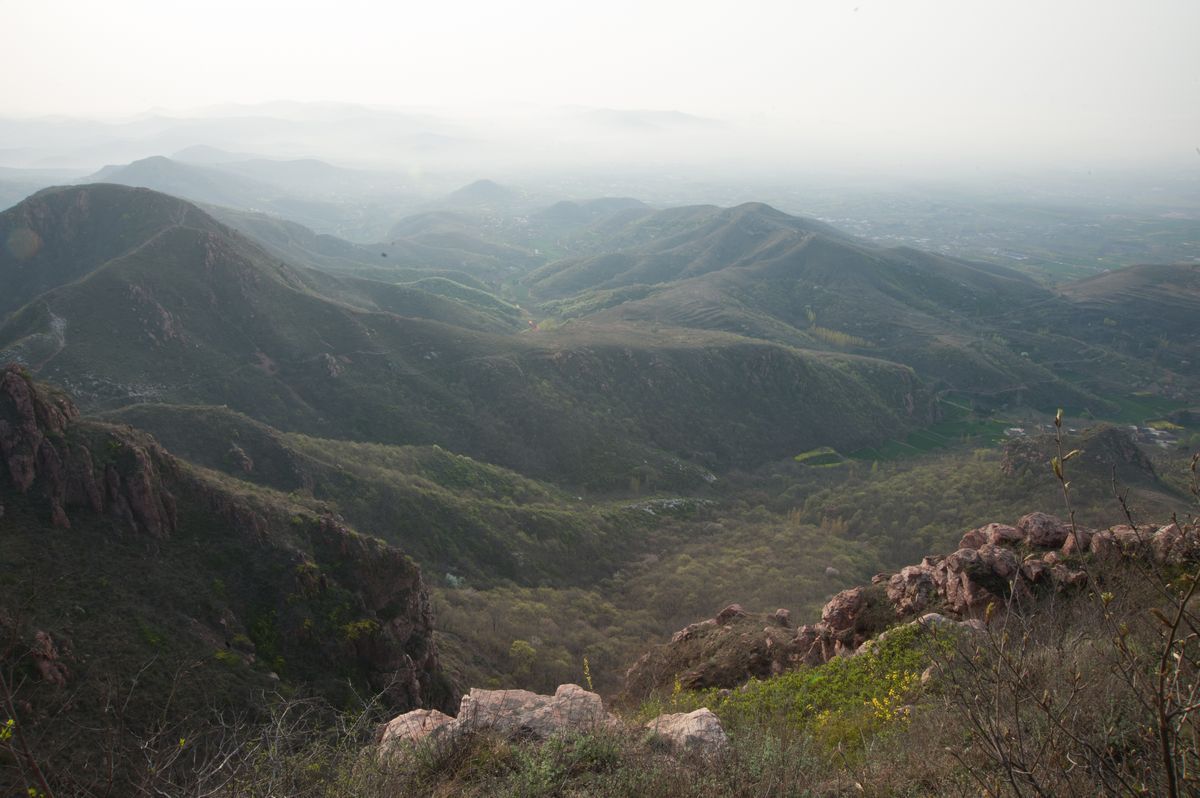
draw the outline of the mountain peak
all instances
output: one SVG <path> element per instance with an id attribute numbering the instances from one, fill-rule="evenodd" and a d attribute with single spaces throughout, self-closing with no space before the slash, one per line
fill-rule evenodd
<path id="1" fill-rule="evenodd" d="M 500 184 L 490 179 L 480 179 L 458 189 L 451 193 L 447 199 L 456 204 L 485 204 L 509 201 L 517 197 L 519 193 L 511 188 Z"/>
<path id="2" fill-rule="evenodd" d="M 183 224 L 216 231 L 221 225 L 192 204 L 172 196 L 148 189 L 107 183 L 50 187 L 39 192 L 0 214 L 0 241 L 9 241 L 9 246 L 0 248 L 0 282 L 6 289 L 0 299 L 0 316 L 15 310 L 44 292 L 84 276 L 100 265 L 140 246 L 167 227 Z"/>

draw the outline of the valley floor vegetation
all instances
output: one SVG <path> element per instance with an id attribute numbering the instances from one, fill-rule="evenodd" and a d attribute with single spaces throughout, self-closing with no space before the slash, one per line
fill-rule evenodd
<path id="1" fill-rule="evenodd" d="M 402 756 L 380 759 L 376 746 L 380 725 L 390 718 L 384 702 L 361 696 L 337 705 L 282 689 L 251 712 L 217 702 L 185 717 L 145 717 L 116 728 L 104 720 L 60 734 L 51 710 L 28 725 L 21 707 L 32 665 L 9 649 L 3 687 L 8 724 L 0 732 L 0 763 L 11 782 L 46 798 L 64 795 L 364 796 L 663 796 L 1188 795 L 1200 788 L 1197 772 L 1200 640 L 1195 562 L 1162 567 L 1136 561 L 1118 564 L 1088 563 L 1090 585 L 1080 593 L 990 608 L 981 634 L 926 633 L 904 626 L 866 653 L 750 682 L 735 690 L 674 690 L 614 706 L 626 730 L 558 736 L 548 741 L 512 739 L 486 733 L 417 746 Z M 735 500 L 679 506 L 652 524 L 661 550 L 586 588 L 445 584 L 435 591 L 443 654 L 461 679 L 552 692 L 557 683 L 576 682 L 615 695 L 629 660 L 649 641 L 695 618 L 694 606 L 714 607 L 731 598 L 764 610 L 780 604 L 814 618 L 827 595 L 931 551 L 950 550 L 961 531 L 983 519 L 1011 517 L 1030 502 L 1062 504 L 1062 486 L 1040 468 L 1008 464 L 1006 479 L 995 478 L 1010 450 L 961 451 L 875 467 L 853 462 L 837 470 L 784 466 L 780 473 L 740 477 Z M 1082 487 L 1067 495 L 1079 524 L 1113 523 L 1122 505 L 1141 520 L 1168 509 L 1175 494 L 1158 481 L 1113 495 L 1095 485 L 1103 474 L 1083 456 L 1070 462 Z M 640 722 L 663 712 L 687 711 L 704 705 L 718 714 L 731 742 L 719 757 L 672 753 L 641 731 Z M 167 673 L 155 662 L 142 673 L 189 690 L 206 678 L 201 671 Z M 98 749 L 88 773 L 60 769 L 80 740 Z M 1157 465 L 1181 474 L 1180 490 L 1197 487 L 1181 456 L 1165 452 Z M 146 688 L 134 680 L 110 690 L 113 702 Z M 103 782 L 104 762 L 122 762 L 121 781 Z M 57 697 L 64 719 L 73 697 L 68 691 Z M 126 724 L 116 703 L 103 712 Z"/>
<path id="2" fill-rule="evenodd" d="M 623 727 L 615 731 L 558 735 L 546 741 L 514 739 L 484 732 L 421 745 L 381 758 L 375 741 L 388 713 L 372 701 L 342 713 L 315 701 L 279 698 L 265 723 L 214 717 L 193 727 L 196 737 L 160 736 L 122 754 L 145 758 L 124 795 L 301 796 L 379 798 L 406 795 L 463 796 L 747 796 L 1003 796 L 1192 795 L 1200 786 L 1197 752 L 1200 638 L 1192 598 L 1197 586 L 1194 562 L 1162 570 L 1142 563 L 1101 564 L 1089 563 L 1092 584 L 1087 591 L 1026 604 L 1015 602 L 989 610 L 979 632 L 902 627 L 866 652 L 720 692 L 676 689 L 620 711 Z M 684 711 L 701 706 L 713 708 L 729 735 L 730 747 L 718 756 L 672 753 L 643 731 L 638 723 L 663 711 Z M 73 783 L 65 773 L 26 771 L 35 795 L 108 795 L 103 789 L 68 791 L 53 785 Z M 0 741 L 7 757 L 26 769 L 34 759 L 11 724 Z"/>

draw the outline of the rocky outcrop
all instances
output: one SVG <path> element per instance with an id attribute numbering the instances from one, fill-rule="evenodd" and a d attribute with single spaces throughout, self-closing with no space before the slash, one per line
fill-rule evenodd
<path id="1" fill-rule="evenodd" d="M 53 466 L 58 453 L 52 442 L 44 449 L 48 439 L 61 438 L 69 422 L 78 415 L 77 408 L 64 396 L 39 393 L 26 373 L 17 364 L 9 364 L 0 373 L 0 452 L 8 474 L 18 491 L 24 493 L 30 490 L 42 469 Z"/>
<path id="2" fill-rule="evenodd" d="M 959 548 L 978 549 L 987 544 L 998 545 L 1015 545 L 1023 539 L 1024 535 L 1018 527 L 997 523 L 990 523 L 982 527 L 966 532 L 960 541 Z"/>
<path id="3" fill-rule="evenodd" d="M 836 656 L 853 654 L 872 636 L 900 620 L 935 615 L 979 624 L 988 611 L 1003 612 L 1009 602 L 1023 602 L 1043 593 L 1081 589 L 1088 583 L 1086 557 L 1151 557 L 1162 565 L 1200 561 L 1200 526 L 1117 526 L 1104 530 L 1077 529 L 1053 515 L 1037 512 L 1025 515 L 1014 525 L 991 523 L 964 533 L 958 550 L 944 556 L 926 557 L 920 564 L 903 567 L 898 573 L 876 575 L 871 584 L 842 591 L 828 600 L 818 622 L 795 627 L 778 623 L 778 612 L 768 615 L 722 612 L 717 617 L 690 625 L 673 636 L 669 643 L 646 652 L 626 673 L 625 693 L 634 700 L 678 683 L 686 689 L 733 688 L 752 678 L 762 678 L 804 665 L 816 666 Z"/>
<path id="4" fill-rule="evenodd" d="M 932 569 L 932 578 L 936 588 L 938 597 L 948 610 L 959 615 L 966 615 L 983 610 L 991 603 L 1002 602 L 1010 593 L 1012 581 L 1020 573 L 1020 564 L 1012 550 L 988 542 L 978 549 L 960 549 L 937 562 Z M 905 614 L 898 606 L 897 615 Z"/>
<path id="5" fill-rule="evenodd" d="M 1150 546 L 1154 560 L 1161 564 L 1175 565 L 1200 559 L 1200 537 L 1193 528 L 1181 528 L 1176 522 L 1156 529 L 1151 537 Z"/>
<path id="6" fill-rule="evenodd" d="M 887 598 L 896 608 L 897 613 L 903 615 L 918 613 L 929 607 L 940 589 L 934 577 L 934 568 L 928 565 L 922 564 L 914 566 L 907 566 L 888 579 L 886 592 Z"/>
<path id="7" fill-rule="evenodd" d="M 452 706 L 458 697 L 439 669 L 430 599 L 417 564 L 400 551 L 310 507 L 290 504 L 285 497 L 255 497 L 174 457 L 148 435 L 133 428 L 82 420 L 68 397 L 35 382 L 18 366 L 0 369 L 0 498 L 12 497 L 27 513 L 45 512 L 45 523 L 25 527 L 40 535 L 70 529 L 81 550 L 101 561 L 108 547 L 131 541 L 147 553 L 144 568 L 192 568 L 196 563 L 159 560 L 160 541 L 181 535 L 180 516 L 188 522 L 188 533 L 226 564 L 210 578 L 222 584 L 220 594 L 208 595 L 180 611 L 192 620 L 191 630 L 205 642 L 248 665 L 261 664 L 254 637 L 281 663 L 303 662 L 303 677 L 345 685 L 347 678 L 386 696 L 393 707 Z M 30 629 L 20 632 L 32 639 L 33 658 L 45 682 L 59 684 L 67 674 L 51 634 Z M 87 651 L 88 658 L 101 661 L 108 652 Z M 59 618 L 44 625 L 53 630 Z"/>
<path id="8" fill-rule="evenodd" d="M 176 526 L 175 499 L 164 486 L 162 470 L 173 471 L 174 460 L 148 437 L 123 433 L 115 427 L 107 435 L 81 434 L 74 423 L 79 414 L 73 403 L 64 395 L 38 385 L 15 363 L 0 370 L 0 453 L 8 478 L 19 493 L 34 495 L 45 502 L 48 520 L 55 528 L 70 529 L 70 510 L 77 508 L 108 513 L 124 521 L 132 531 L 160 538 L 170 535 Z M 98 462 L 92 453 L 100 442 L 105 452 L 105 462 Z"/>
<path id="9" fill-rule="evenodd" d="M 662 740 L 674 751 L 705 755 L 720 754 L 729 748 L 728 739 L 718 717 L 707 708 L 701 708 L 692 712 L 665 714 L 647 722 L 645 728 Z"/>

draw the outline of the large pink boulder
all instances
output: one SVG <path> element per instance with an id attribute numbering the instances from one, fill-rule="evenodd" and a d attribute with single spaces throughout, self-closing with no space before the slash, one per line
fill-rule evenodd
<path id="1" fill-rule="evenodd" d="M 855 627 L 857 619 L 867 606 L 864 588 L 857 587 L 839 592 L 824 607 L 822 613 L 822 623 L 831 631 L 835 633 L 851 630 Z"/>
<path id="2" fill-rule="evenodd" d="M 1084 554 L 1090 551 L 1092 539 L 1095 533 L 1091 530 L 1086 528 L 1077 526 L 1074 532 L 1068 535 L 1061 548 L 1061 552 L 1063 556 L 1067 557 L 1079 554 Z"/>
<path id="3" fill-rule="evenodd" d="M 1018 527 L 997 523 L 990 523 L 980 529 L 987 542 L 994 545 L 1006 545 L 1013 546 L 1018 545 L 1025 539 L 1025 535 Z"/>
<path id="4" fill-rule="evenodd" d="M 1059 548 L 1064 544 L 1070 531 L 1070 526 L 1057 517 L 1042 512 L 1035 512 L 1023 516 L 1017 523 L 1017 528 L 1029 545 L 1042 548 Z"/>
<path id="5" fill-rule="evenodd" d="M 1173 523 L 1162 527 L 1155 531 L 1151 538 L 1150 544 L 1155 561 L 1161 564 L 1176 564 L 1200 558 L 1200 543 L 1195 528 L 1181 529 L 1177 524 Z"/>
<path id="6" fill-rule="evenodd" d="M 947 607 L 956 614 L 965 615 L 984 609 L 989 603 L 1002 603 L 1010 587 L 1010 580 L 1019 573 L 1020 565 L 1011 550 L 991 544 L 987 544 L 978 550 L 961 549 L 945 558 L 935 569 L 934 578 L 943 592 Z"/>
<path id="7" fill-rule="evenodd" d="M 906 566 L 888 580 L 886 591 L 888 599 L 895 607 L 897 615 L 906 615 L 921 612 L 933 601 L 937 594 L 937 585 L 933 577 L 933 568 L 925 565 Z"/>

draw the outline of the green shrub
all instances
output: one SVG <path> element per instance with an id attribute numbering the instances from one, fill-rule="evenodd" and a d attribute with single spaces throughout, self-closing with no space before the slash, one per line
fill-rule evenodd
<path id="1" fill-rule="evenodd" d="M 824 665 L 803 668 L 767 679 L 750 681 L 737 690 L 684 691 L 677 687 L 667 699 L 647 702 L 638 714 L 644 719 L 663 712 L 686 712 L 705 706 L 717 714 L 732 735 L 754 728 L 773 728 L 788 733 L 805 731 L 831 746 L 844 745 L 905 721 L 909 714 L 905 704 L 919 687 L 920 675 L 935 657 L 948 655 L 954 645 L 951 635 L 934 633 L 914 624 L 892 629 L 883 640 L 854 656 L 836 657 Z"/>

